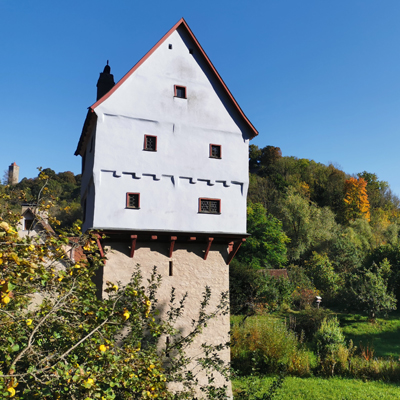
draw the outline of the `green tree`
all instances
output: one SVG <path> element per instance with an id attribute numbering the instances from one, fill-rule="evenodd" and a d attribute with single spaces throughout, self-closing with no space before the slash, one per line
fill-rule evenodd
<path id="1" fill-rule="evenodd" d="M 351 288 L 355 303 L 355 306 L 359 309 L 367 313 L 373 321 L 379 313 L 386 313 L 396 309 L 396 305 L 397 301 L 394 295 L 388 291 L 388 278 L 390 275 L 391 266 L 388 260 L 384 259 L 379 265 L 373 264 L 369 269 L 365 269 L 356 275 L 352 275 Z"/>
<path id="2" fill-rule="evenodd" d="M 290 260 L 297 260 L 313 249 L 322 245 L 333 238 L 336 227 L 335 217 L 332 211 L 328 207 L 321 208 L 316 205 L 298 193 L 295 188 L 290 187 L 287 192 L 287 196 L 280 206 L 280 215 L 284 230 L 291 241 L 288 247 L 288 255 Z"/>
<path id="3" fill-rule="evenodd" d="M 333 266 L 327 254 L 320 254 L 314 251 L 309 259 L 305 263 L 305 267 L 308 275 L 316 287 L 317 289 L 321 290 L 323 296 L 326 296 L 330 298 L 334 297 L 338 291 L 341 280 L 339 275 L 335 271 Z"/>
<path id="4" fill-rule="evenodd" d="M 281 222 L 276 218 L 268 214 L 264 207 L 259 203 L 252 204 L 250 201 L 247 208 L 247 227 L 248 231 L 251 235 L 241 247 L 237 255 L 237 259 L 242 263 L 255 268 L 280 268 L 287 262 L 286 251 L 286 244 L 290 241 L 283 231 Z"/>

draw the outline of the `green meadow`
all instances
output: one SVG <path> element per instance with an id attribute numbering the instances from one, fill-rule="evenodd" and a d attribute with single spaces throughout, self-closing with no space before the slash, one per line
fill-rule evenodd
<path id="1" fill-rule="evenodd" d="M 243 325 L 247 324 L 250 330 L 244 337 L 245 340 L 260 342 L 258 347 L 251 347 L 252 353 L 246 352 L 244 343 L 239 340 L 237 327 L 244 318 L 240 316 L 232 316 L 232 330 L 233 346 L 239 346 L 232 350 L 232 365 L 247 365 L 247 368 L 242 370 L 233 381 L 234 399 L 262 400 L 277 376 L 277 371 L 273 372 L 271 360 L 276 356 L 275 365 L 286 363 L 288 372 L 281 387 L 276 391 L 274 399 L 347 399 L 351 400 L 362 399 L 400 399 L 400 362 L 400 312 L 392 313 L 387 319 L 379 318 L 373 323 L 365 316 L 358 314 L 333 313 L 337 316 L 348 345 L 351 339 L 356 347 L 353 358 L 349 357 L 348 362 L 356 365 L 355 369 L 343 370 L 330 377 L 322 374 L 317 362 L 317 357 L 310 342 L 298 345 L 303 353 L 302 359 L 294 349 L 293 337 L 284 333 L 291 313 L 255 316 L 247 318 Z M 251 364 L 261 357 L 257 352 L 260 348 L 269 363 L 260 364 L 251 372 Z M 305 354 L 309 368 L 304 365 L 299 369 L 294 369 L 292 359 L 304 361 Z M 258 335 L 252 331 L 253 327 L 258 327 Z M 392 369 L 387 372 L 389 363 Z M 290 352 L 284 350 L 291 346 Z M 364 370 L 369 372 L 364 374 Z"/>

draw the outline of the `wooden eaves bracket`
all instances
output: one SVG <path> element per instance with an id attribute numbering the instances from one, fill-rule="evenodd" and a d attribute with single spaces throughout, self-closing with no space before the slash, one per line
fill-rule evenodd
<path id="1" fill-rule="evenodd" d="M 169 254 L 169 258 L 171 258 L 173 253 L 174 246 L 177 239 L 177 236 L 171 236 L 170 241 Z"/>
<path id="2" fill-rule="evenodd" d="M 237 243 L 231 242 L 229 244 L 229 254 L 227 258 L 226 264 L 229 265 L 232 260 L 236 254 L 240 247 L 246 240 L 247 239 L 243 238 L 242 239 L 236 242 Z"/>
<path id="3" fill-rule="evenodd" d="M 133 258 L 136 246 L 137 239 L 137 235 L 131 235 L 131 245 L 130 258 Z"/>
<path id="4" fill-rule="evenodd" d="M 208 256 L 209 250 L 210 252 L 211 245 L 214 239 L 215 238 L 209 237 L 208 239 L 208 243 L 206 248 L 204 256 L 204 260 L 206 260 Z"/>

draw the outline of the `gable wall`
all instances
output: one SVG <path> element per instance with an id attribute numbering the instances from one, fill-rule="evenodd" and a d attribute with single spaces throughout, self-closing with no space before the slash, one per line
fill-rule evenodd
<path id="1" fill-rule="evenodd" d="M 98 119 L 96 131 L 96 149 L 93 174 L 96 192 L 94 221 L 88 221 L 84 228 L 127 228 L 242 233 L 246 233 L 246 199 L 248 183 L 248 140 L 250 133 L 245 130 L 241 119 L 207 65 L 194 47 L 194 54 L 189 53 L 191 39 L 182 32 L 175 31 L 116 91 L 95 109 Z M 198 214 L 198 201 L 200 197 L 221 199 L 221 216 Z M 141 210 L 125 210 L 126 192 L 141 192 Z M 157 135 L 157 152 L 143 151 L 144 135 Z M 209 158 L 209 144 L 221 145 L 222 159 Z M 187 99 L 174 98 L 174 84 L 187 87 Z M 172 49 L 167 48 L 172 43 Z"/>

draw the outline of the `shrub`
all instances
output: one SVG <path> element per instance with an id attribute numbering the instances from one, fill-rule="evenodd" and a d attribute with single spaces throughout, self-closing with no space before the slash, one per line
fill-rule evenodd
<path id="1" fill-rule="evenodd" d="M 339 322 L 335 316 L 334 318 L 328 319 L 326 318 L 322 321 L 321 326 L 314 336 L 314 345 L 320 360 L 320 366 L 322 374 L 334 376 L 335 368 L 338 363 L 341 369 L 346 368 L 347 359 L 349 353 L 345 346 L 345 338 L 339 324 Z"/>
<path id="2" fill-rule="evenodd" d="M 325 358 L 329 354 L 338 349 L 339 345 L 345 345 L 345 338 L 339 324 L 339 320 L 335 317 L 329 319 L 326 318 L 322 321 L 321 326 L 316 333 L 314 337 L 314 342 L 316 350 L 320 357 Z"/>
<path id="3" fill-rule="evenodd" d="M 309 356 L 294 332 L 288 330 L 284 322 L 270 316 L 247 318 L 245 322 L 233 325 L 231 332 L 231 350 L 232 364 L 233 368 L 244 374 L 250 374 L 255 368 L 263 373 L 272 372 L 278 372 L 283 365 L 292 375 L 307 376 L 310 372 Z"/>
<path id="4" fill-rule="evenodd" d="M 314 302 L 319 293 L 317 290 L 308 288 L 296 288 L 293 293 L 292 295 L 292 299 L 293 303 L 297 308 L 298 309 L 302 310 L 307 308 L 311 306 Z"/>
<path id="5" fill-rule="evenodd" d="M 355 378 L 359 378 L 365 380 L 379 380 L 391 382 L 400 382 L 400 363 L 392 358 L 386 359 L 375 359 L 367 360 L 364 358 L 359 356 L 355 356 L 350 359 L 349 365 L 349 375 Z"/>
<path id="6" fill-rule="evenodd" d="M 308 307 L 297 314 L 293 316 L 290 316 L 290 328 L 296 332 L 299 336 L 303 332 L 306 340 L 311 342 L 315 334 L 320 328 L 323 320 L 329 317 L 330 311 L 326 310 L 323 308 Z"/>

